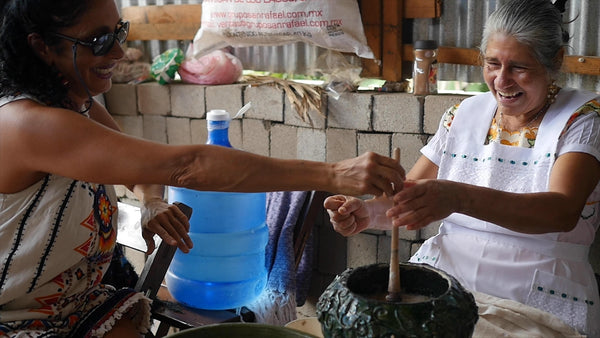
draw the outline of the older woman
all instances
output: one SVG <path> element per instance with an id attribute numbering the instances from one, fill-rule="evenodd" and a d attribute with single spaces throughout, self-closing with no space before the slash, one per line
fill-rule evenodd
<path id="1" fill-rule="evenodd" d="M 149 325 L 148 299 L 128 289 L 117 290 L 100 282 L 110 262 L 116 238 L 116 197 L 110 184 L 130 185 L 139 194 L 144 206 L 143 232 L 152 251 L 152 236 L 156 233 L 185 252 L 193 245 L 186 231 L 189 225 L 180 210 L 162 201 L 164 184 L 202 190 L 240 191 L 244 192 L 278 190 L 325 190 L 353 194 L 392 192 L 390 182 L 402 185 L 404 170 L 392 159 L 369 153 L 357 158 L 334 163 L 271 159 L 231 149 L 206 145 L 168 146 L 130 137 L 119 132 L 116 124 L 105 109 L 91 98 L 108 90 L 111 85 L 111 71 L 124 53 L 121 47 L 127 36 L 129 24 L 120 19 L 114 0 L 0 0 L 1 17 L 0 40 L 0 244 L 0 335 L 16 336 L 131 337 L 146 331 Z"/>
<path id="2" fill-rule="evenodd" d="M 557 87 L 554 80 L 559 69 L 568 35 L 562 28 L 561 14 L 549 0 L 512 0 L 492 14 L 486 24 L 481 47 L 484 78 L 491 92 L 469 98 L 446 112 L 434 137 L 422 150 L 423 155 L 409 172 L 403 189 L 391 199 L 378 198 L 364 202 L 358 199 L 334 195 L 325 202 L 335 229 L 346 236 L 370 228 L 388 229 L 392 226 L 406 225 L 407 229 L 418 229 L 438 220 L 443 220 L 439 233 L 425 242 L 410 261 L 434 265 L 457 277 L 467 288 L 524 303 L 556 315 L 573 327 L 592 336 L 600 336 L 600 308 L 597 284 L 587 256 L 600 220 L 600 105 L 597 94 Z"/>

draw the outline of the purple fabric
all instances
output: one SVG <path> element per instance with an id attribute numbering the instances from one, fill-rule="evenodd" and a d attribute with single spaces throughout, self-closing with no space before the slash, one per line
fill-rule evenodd
<path id="1" fill-rule="evenodd" d="M 267 290 L 275 290 L 281 292 L 296 291 L 296 302 L 298 306 L 304 304 L 308 291 L 311 276 L 313 248 L 311 235 L 306 245 L 298 271 L 295 271 L 294 242 L 294 229 L 304 202 L 309 192 L 305 191 L 295 191 L 291 192 L 272 192 L 267 194 L 267 223 L 269 230 L 269 239 L 266 249 L 266 266 L 269 273 L 267 284 Z"/>

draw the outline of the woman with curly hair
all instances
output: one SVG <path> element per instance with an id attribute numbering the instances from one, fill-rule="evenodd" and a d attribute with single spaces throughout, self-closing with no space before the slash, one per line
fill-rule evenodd
<path id="1" fill-rule="evenodd" d="M 119 132 L 117 125 L 103 106 L 95 102 L 93 97 L 107 91 L 111 85 L 111 71 L 124 53 L 121 45 L 127 38 L 128 23 L 121 20 L 114 0 L 10 0 L 0 2 L 1 17 L 0 38 L 0 244 L 0 335 L 16 336 L 135 337 L 147 331 L 149 326 L 149 300 L 130 289 L 117 289 L 101 283 L 112 256 L 116 240 L 117 201 L 112 184 L 128 185 L 139 196 L 142 203 L 142 231 L 151 252 L 154 248 L 153 236 L 157 234 L 186 253 L 193 244 L 187 234 L 189 224 L 183 213 L 163 200 L 165 184 L 201 190 L 250 192 L 288 190 L 322 190 L 356 195 L 392 193 L 391 183 L 401 187 L 404 175 L 403 168 L 392 159 L 371 153 L 334 163 L 273 159 L 232 149 L 207 145 L 171 146 L 131 137 Z"/>

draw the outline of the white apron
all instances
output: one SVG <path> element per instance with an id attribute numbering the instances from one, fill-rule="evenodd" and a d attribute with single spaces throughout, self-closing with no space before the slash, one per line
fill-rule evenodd
<path id="1" fill-rule="evenodd" d="M 600 308 L 597 285 L 592 268 L 588 261 L 589 245 L 578 244 L 560 241 L 560 233 L 533 235 L 519 233 L 461 214 L 454 213 L 443 221 L 439 234 L 427 240 L 412 258 L 411 262 L 428 263 L 453 275 L 468 289 L 518 301 L 554 314 L 573 327 L 592 336 L 600 336 Z M 551 169 L 556 159 L 558 138 L 574 110 L 598 95 L 563 89 L 541 122 L 534 148 L 511 147 L 494 142 L 484 144 L 497 104 L 490 93 L 482 94 L 463 101 L 458 109 L 448 135 L 447 144 L 440 161 L 438 178 L 478 185 L 510 192 L 526 193 L 547 191 Z M 573 231 L 581 231 L 584 225 L 579 222 Z M 489 208 L 503 208 L 492 204 Z"/>

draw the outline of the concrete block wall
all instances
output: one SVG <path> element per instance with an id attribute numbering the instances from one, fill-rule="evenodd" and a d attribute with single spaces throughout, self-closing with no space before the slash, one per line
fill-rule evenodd
<path id="1" fill-rule="evenodd" d="M 368 151 L 390 156 L 394 147 L 401 147 L 401 162 L 408 171 L 420 155 L 419 150 L 436 130 L 441 115 L 445 109 L 467 97 L 460 95 L 440 95 L 419 97 L 406 93 L 346 93 L 336 100 L 325 96 L 323 113 L 309 111 L 312 123 L 302 122 L 282 90 L 269 86 L 251 86 L 243 84 L 205 86 L 177 83 L 164 86 L 154 83 L 137 84 L 115 84 L 105 96 L 106 105 L 125 133 L 163 143 L 176 144 L 204 143 L 207 136 L 205 114 L 212 109 L 225 109 L 234 115 L 245 103 L 252 102 L 252 109 L 241 119 L 233 120 L 230 127 L 231 144 L 236 148 L 266 156 L 331 162 L 357 156 Z M 324 210 L 319 216 L 314 234 L 316 252 L 313 279 L 313 289 L 318 295 L 335 276 L 347 268 L 379 262 L 389 262 L 390 248 L 390 234 L 383 231 L 368 231 L 349 238 L 344 238 L 332 230 Z M 432 224 L 429 228 L 418 231 L 401 231 L 400 248 L 401 260 L 407 260 L 423 240 L 436 233 L 437 224 Z M 122 197 L 134 197 L 125 189 L 120 187 L 119 192 Z"/>
<path id="2" fill-rule="evenodd" d="M 105 97 L 107 107 L 125 133 L 159 142 L 172 144 L 205 143 L 207 136 L 205 114 L 212 109 L 225 109 L 234 115 L 246 102 L 252 102 L 253 108 L 241 119 L 233 120 L 230 127 L 231 144 L 236 148 L 266 156 L 331 162 L 357 156 L 367 151 L 373 151 L 390 157 L 393 147 L 401 147 L 401 162 L 408 171 L 420 156 L 419 150 L 436 131 L 442 114 L 449 107 L 468 97 L 463 95 L 435 95 L 419 97 L 406 93 L 375 93 L 371 92 L 345 93 L 338 100 L 324 98 L 324 119 L 317 111 L 309 112 L 314 125 L 301 121 L 282 90 L 268 86 L 255 87 L 242 84 L 215 86 L 203 86 L 177 83 L 164 86 L 154 83 L 137 84 L 115 84 Z M 389 262 L 390 250 L 390 233 L 382 231 L 367 231 L 349 238 L 344 238 L 332 230 L 326 212 L 321 211 L 314 234 L 316 252 L 311 292 L 318 296 L 335 276 L 347 268 L 379 262 Z M 439 224 L 433 224 L 418 231 L 401 230 L 399 247 L 402 262 L 408 259 L 424 240 L 436 234 Z M 125 188 L 118 189 L 122 197 L 133 197 Z M 596 271 L 600 271 L 600 264 L 595 263 Z"/>

